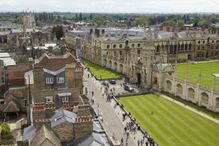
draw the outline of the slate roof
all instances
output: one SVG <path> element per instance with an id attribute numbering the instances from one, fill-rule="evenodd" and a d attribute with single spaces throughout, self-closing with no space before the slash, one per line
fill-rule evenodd
<path id="1" fill-rule="evenodd" d="M 34 125 L 30 125 L 32 126 L 29 126 L 24 129 L 23 136 L 23 141 L 27 141 L 28 140 L 35 134 L 37 130 L 35 126 Z"/>
<path id="2" fill-rule="evenodd" d="M 57 136 L 53 133 L 53 131 L 48 129 L 44 124 L 36 133 L 32 139 L 31 138 L 30 145 L 33 146 L 41 146 L 46 140 L 50 142 L 51 145 L 52 146 L 61 146 L 61 143 Z M 50 146 L 50 145 L 46 145 L 49 146 Z"/>
<path id="3" fill-rule="evenodd" d="M 50 119 L 51 123 L 51 127 L 53 127 L 67 121 L 68 122 L 73 123 L 75 122 L 75 118 L 78 116 L 74 113 L 63 109 L 58 109 L 60 110 L 56 110 L 54 116 L 53 115 Z"/>
<path id="4" fill-rule="evenodd" d="M 9 101 L 3 108 L 3 112 L 9 113 L 10 112 L 19 112 L 20 110 L 20 108 L 18 104 L 13 100 Z"/>
<path id="5" fill-rule="evenodd" d="M 87 138 L 77 144 L 77 146 L 107 146 L 109 145 L 106 139 L 104 139 L 104 138 L 100 133 L 92 132 Z"/>

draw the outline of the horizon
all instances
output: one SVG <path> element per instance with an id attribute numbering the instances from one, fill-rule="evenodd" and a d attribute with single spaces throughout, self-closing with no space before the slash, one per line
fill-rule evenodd
<path id="1" fill-rule="evenodd" d="M 9 0 L 0 2 L 0 12 L 22 12 L 28 9 L 35 12 L 59 12 L 68 13 L 66 12 L 75 13 L 104 13 L 115 14 L 119 13 L 126 14 L 157 14 L 155 13 L 162 14 L 174 14 L 197 13 L 219 13 L 219 1 L 215 0 L 210 0 L 207 2 L 204 0 L 198 0 L 194 1 L 186 0 L 183 1 L 179 0 L 138 0 L 134 1 L 130 0 L 94 0 L 91 2 L 87 0 L 46 0 L 48 1 L 40 0 Z"/>

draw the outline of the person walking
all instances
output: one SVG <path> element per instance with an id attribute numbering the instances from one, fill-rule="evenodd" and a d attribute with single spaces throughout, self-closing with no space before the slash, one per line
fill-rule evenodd
<path id="1" fill-rule="evenodd" d="M 94 95 L 94 91 L 90 92 L 92 93 L 92 98 Z"/>

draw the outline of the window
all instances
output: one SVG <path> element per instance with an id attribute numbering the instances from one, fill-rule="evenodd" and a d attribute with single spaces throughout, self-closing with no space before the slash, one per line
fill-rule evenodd
<path id="1" fill-rule="evenodd" d="M 24 105 L 26 108 L 27 104 L 27 99 L 24 99 Z"/>
<path id="2" fill-rule="evenodd" d="M 66 103 L 70 100 L 69 99 L 68 97 L 62 97 L 62 103 Z"/>
<path id="3" fill-rule="evenodd" d="M 122 48 L 122 44 L 120 44 L 120 48 Z"/>
<path id="4" fill-rule="evenodd" d="M 110 47 L 110 45 L 107 45 L 107 49 L 111 48 Z"/>
<path id="5" fill-rule="evenodd" d="M 139 50 L 138 49 L 137 54 L 140 55 L 141 51 Z"/>
<path id="6" fill-rule="evenodd" d="M 46 80 L 46 84 L 53 84 L 53 78 L 51 77 L 47 77 Z"/>
<path id="7" fill-rule="evenodd" d="M 122 51 L 120 51 L 120 56 L 122 56 Z"/>
<path id="8" fill-rule="evenodd" d="M 46 103 L 50 103 L 53 102 L 53 96 L 48 96 L 44 97 Z"/>
<path id="9" fill-rule="evenodd" d="M 138 48 L 139 47 L 142 45 L 138 44 Z"/>
<path id="10" fill-rule="evenodd" d="M 57 79 L 57 83 L 64 83 L 64 77 L 58 77 Z"/>
<path id="11" fill-rule="evenodd" d="M 114 43 L 113 48 L 116 48 L 116 45 Z"/>
<path id="12" fill-rule="evenodd" d="M 134 45 L 136 44 L 132 44 L 132 47 L 136 46 Z"/>

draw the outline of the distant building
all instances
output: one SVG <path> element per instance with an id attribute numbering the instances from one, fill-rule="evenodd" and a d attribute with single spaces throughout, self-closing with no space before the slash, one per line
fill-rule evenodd
<path id="1" fill-rule="evenodd" d="M 23 27 L 27 29 L 28 28 L 35 28 L 36 26 L 35 18 L 32 12 L 30 10 L 28 13 L 28 11 L 24 13 L 23 18 Z"/>

